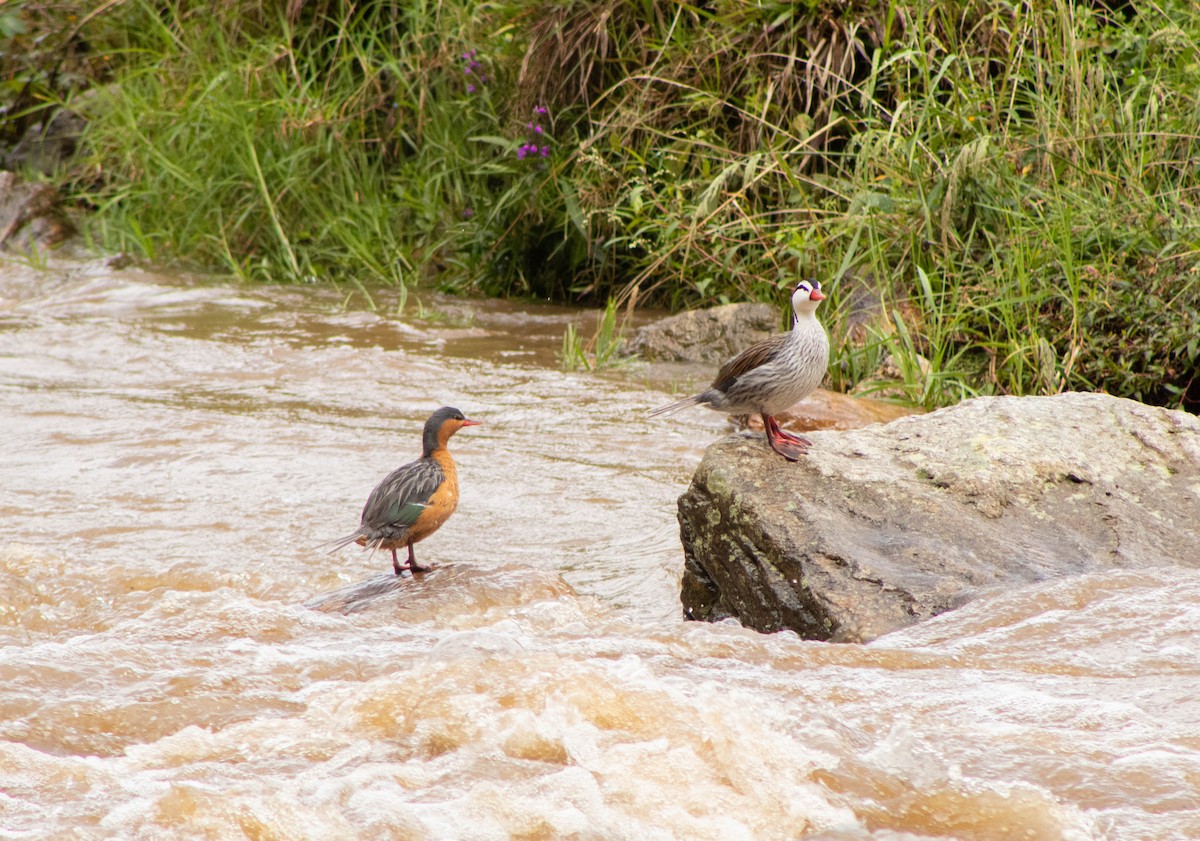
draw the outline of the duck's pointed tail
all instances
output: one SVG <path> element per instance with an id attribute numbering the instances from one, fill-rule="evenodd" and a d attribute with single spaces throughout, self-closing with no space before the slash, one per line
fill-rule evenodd
<path id="1" fill-rule="evenodd" d="M 365 536 L 364 532 L 360 529 L 350 534 L 319 544 L 313 548 L 320 549 L 326 549 L 327 553 L 331 554 L 346 546 L 356 542 Z"/>
<path id="2" fill-rule="evenodd" d="M 646 415 L 646 417 L 653 417 L 674 412 L 687 407 L 697 405 L 701 399 L 701 395 L 697 394 L 682 399 L 669 404 L 664 405 L 651 410 Z"/>

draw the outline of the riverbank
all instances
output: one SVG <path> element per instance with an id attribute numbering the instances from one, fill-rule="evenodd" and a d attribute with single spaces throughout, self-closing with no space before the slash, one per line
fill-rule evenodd
<path id="1" fill-rule="evenodd" d="M 100 246 L 157 263 L 180 261 L 257 280 L 329 283 L 361 291 L 383 283 L 595 303 L 611 297 L 688 308 L 729 300 L 780 301 L 779 287 L 802 275 L 820 276 L 833 292 L 826 316 L 835 340 L 831 385 L 848 391 L 891 359 L 903 399 L 930 409 L 978 394 L 1050 394 L 1065 390 L 1100 390 L 1170 407 L 1200 407 L 1200 212 L 1200 10 L 1194 4 L 1010 6 L 929 2 L 878 5 L 584 3 L 294 4 L 282 15 L 258 3 L 229 1 L 210 6 L 111 4 L 97 10 L 33 3 L 0 16 L 10 47 L 4 76 L 14 84 L 5 125 L 7 149 L 62 104 L 88 117 L 75 154 L 50 175 L 85 215 L 84 234 Z"/>

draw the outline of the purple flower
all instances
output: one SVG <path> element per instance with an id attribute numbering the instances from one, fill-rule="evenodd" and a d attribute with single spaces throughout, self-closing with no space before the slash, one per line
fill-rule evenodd
<path id="1" fill-rule="evenodd" d="M 536 157 L 547 158 L 550 154 L 550 148 L 543 125 L 536 118 L 527 122 L 525 126 L 527 133 L 527 141 L 520 146 L 517 151 L 517 159 L 522 160 L 528 157 Z M 548 115 L 548 109 L 543 106 L 533 106 L 533 113 L 538 116 Z"/>
<path id="2" fill-rule="evenodd" d="M 472 50 L 461 53 L 461 58 L 465 63 L 464 70 L 464 74 L 468 76 L 474 76 L 480 85 L 485 85 L 488 81 L 487 75 L 483 72 L 483 64 L 476 59 L 476 50 Z M 476 89 L 475 84 L 468 82 L 466 88 L 468 93 L 474 93 Z"/>

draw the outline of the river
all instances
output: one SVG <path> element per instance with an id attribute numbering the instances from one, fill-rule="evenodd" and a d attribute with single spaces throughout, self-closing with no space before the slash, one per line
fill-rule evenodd
<path id="1" fill-rule="evenodd" d="M 320 287 L 253 287 L 63 257 L 44 265 L 5 262 L 0 277 L 0 839 L 817 839 L 1200 839 L 1200 573 L 1113 573 L 1052 582 L 986 599 L 868 645 L 833 645 L 681 620 L 675 500 L 723 422 L 701 410 L 647 422 L 643 411 L 668 399 L 668 383 L 631 371 L 562 373 L 555 358 L 567 322 L 588 325 L 592 316 L 561 308 L 413 293 L 400 313 L 394 291 L 376 290 L 373 312 L 362 295 Z M 318 544 L 354 529 L 367 492 L 390 469 L 418 455 L 421 422 L 441 404 L 484 422 L 453 438 L 462 495 L 457 515 L 416 549 L 419 562 L 439 565 L 422 579 L 391 580 L 390 558 L 352 547 L 328 555 Z M 329 593 L 368 582 L 388 590 L 352 611 L 318 610 Z"/>

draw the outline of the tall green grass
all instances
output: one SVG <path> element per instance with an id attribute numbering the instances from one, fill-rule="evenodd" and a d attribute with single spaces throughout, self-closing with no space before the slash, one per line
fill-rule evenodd
<path id="1" fill-rule="evenodd" d="M 567 325 L 559 357 L 563 369 L 595 371 L 621 367 L 634 362 L 637 358 L 624 352 L 625 324 L 618 321 L 616 301 L 610 298 L 603 312 L 597 316 L 595 329 L 590 339 L 584 339 L 572 323 Z"/>
<path id="2" fill-rule="evenodd" d="M 836 386 L 872 388 L 872 372 L 890 355 L 906 398 L 932 408 L 972 395 L 1098 389 L 1166 405 L 1200 407 L 1200 7 L 1184 0 L 1128 4 L 923 0 L 882 4 L 725 0 L 710 3 L 604 0 L 354 4 L 333 0 L 284 7 L 231 0 L 212 6 L 133 0 L 105 7 L 85 28 L 97 47 L 115 55 L 116 80 L 89 128 L 86 164 L 75 173 L 75 196 L 98 209 L 92 233 L 104 243 L 162 258 L 185 258 L 257 278 L 439 286 L 592 302 L 637 300 L 680 308 L 743 299 L 782 300 L 782 288 L 799 275 L 819 275 L 836 300 L 854 285 L 879 300 L 875 317 L 853 328 L 851 307 L 829 307 Z M 517 157 L 521 146 L 536 140 L 550 154 Z"/>
<path id="3" fill-rule="evenodd" d="M 173 7 L 168 17 L 148 3 L 134 3 L 127 24 L 138 37 L 123 46 L 128 67 L 116 85 L 100 90 L 98 102 L 89 103 L 90 180 L 80 180 L 80 194 L 98 209 L 91 232 L 106 244 L 157 259 L 182 258 L 256 279 L 310 281 L 332 278 L 358 284 L 385 280 L 402 285 L 413 270 L 407 246 L 394 222 L 394 207 L 385 176 L 386 159 L 362 140 L 362 125 L 379 119 L 356 52 L 335 34 L 306 45 L 310 58 L 297 59 L 302 37 L 284 21 L 251 36 L 231 30 L 200 8 Z"/>

